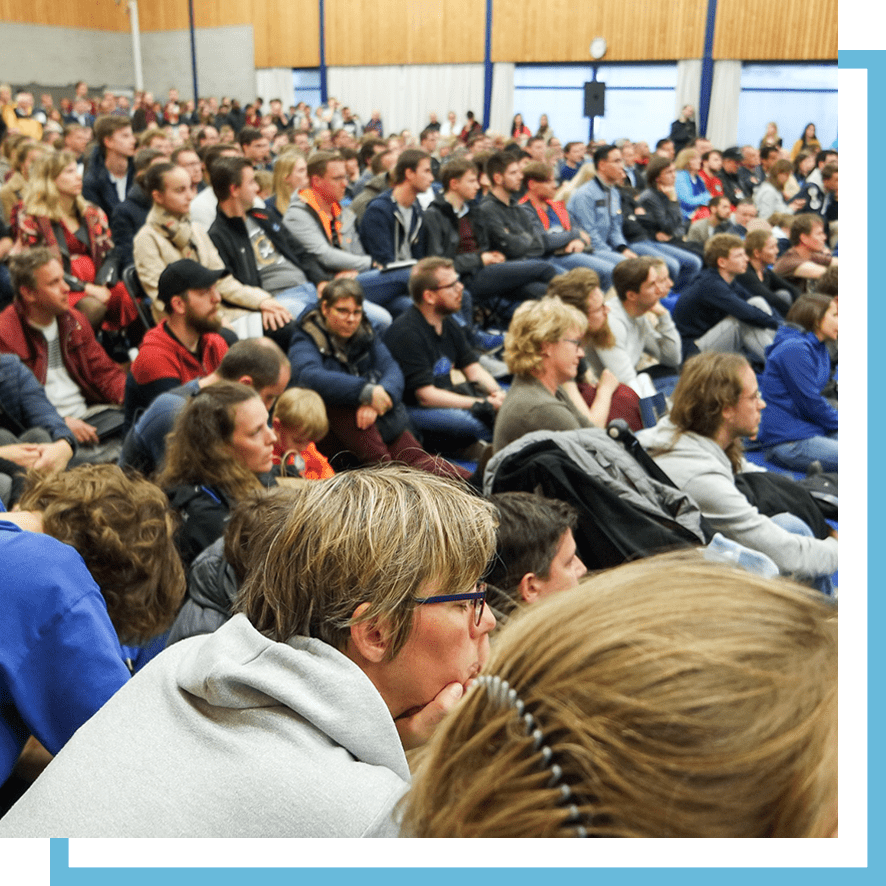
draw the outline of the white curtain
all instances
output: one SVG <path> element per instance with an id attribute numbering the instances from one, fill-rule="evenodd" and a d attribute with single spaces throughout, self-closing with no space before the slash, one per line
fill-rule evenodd
<path id="1" fill-rule="evenodd" d="M 501 62 L 493 64 L 493 81 L 489 128 L 493 132 L 509 135 L 514 113 L 514 75 L 515 67 L 514 63 Z"/>
<path id="2" fill-rule="evenodd" d="M 741 85 L 742 62 L 737 60 L 715 61 L 712 89 L 711 103 L 707 134 L 712 143 L 725 149 L 735 144 L 737 140 L 739 105 Z"/>
<path id="3" fill-rule="evenodd" d="M 269 68 L 267 69 L 256 69 L 255 73 L 256 83 L 256 96 L 264 100 L 266 113 L 269 101 L 275 98 L 280 98 L 283 104 L 284 112 L 288 110 L 289 106 L 294 103 L 294 86 L 292 68 Z"/>
<path id="4" fill-rule="evenodd" d="M 484 86 L 484 66 L 480 64 L 453 65 L 366 66 L 330 67 L 327 74 L 328 94 L 351 108 L 365 124 L 374 109 L 380 110 L 385 135 L 409 129 L 416 137 L 429 120 L 429 113 L 434 110 L 442 123 L 450 110 L 454 110 L 459 121 L 464 121 L 466 110 L 472 110 L 478 120 L 482 121 Z"/>
<path id="5" fill-rule="evenodd" d="M 698 121 L 698 109 L 701 87 L 701 77 L 702 63 L 701 59 L 686 59 L 677 62 L 677 81 L 675 91 L 675 97 L 674 120 L 685 105 L 690 104 L 696 109 L 696 121 Z"/>

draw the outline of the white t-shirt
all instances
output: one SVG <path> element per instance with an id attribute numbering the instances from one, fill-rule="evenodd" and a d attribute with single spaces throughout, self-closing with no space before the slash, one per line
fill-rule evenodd
<path id="1" fill-rule="evenodd" d="M 70 376 L 63 362 L 60 345 L 58 323 L 54 320 L 47 327 L 31 324 L 42 332 L 48 343 L 48 365 L 46 381 L 44 387 L 48 399 L 62 417 L 82 418 L 87 411 L 87 404 L 80 389 Z"/>

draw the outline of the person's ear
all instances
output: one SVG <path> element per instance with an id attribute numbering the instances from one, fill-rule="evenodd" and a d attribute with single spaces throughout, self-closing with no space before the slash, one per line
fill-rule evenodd
<path id="1" fill-rule="evenodd" d="M 523 576 L 518 586 L 518 592 L 521 599 L 526 603 L 530 604 L 538 600 L 540 595 L 537 576 L 533 573 L 528 573 Z"/>
<path id="2" fill-rule="evenodd" d="M 365 660 L 377 664 L 384 660 L 389 647 L 388 633 L 384 621 L 378 617 L 351 624 L 350 631 L 352 648 Z M 352 618 L 357 619 L 369 608 L 370 604 L 366 602 L 359 604 Z"/>
<path id="3" fill-rule="evenodd" d="M 245 385 L 249 387 L 253 387 L 253 379 L 250 375 L 245 375 L 237 379 L 238 383 Z"/>
<path id="4" fill-rule="evenodd" d="M 185 312 L 187 303 L 185 297 L 181 295 L 175 295 L 170 300 L 170 306 L 172 309 L 173 314 L 183 315 Z"/>

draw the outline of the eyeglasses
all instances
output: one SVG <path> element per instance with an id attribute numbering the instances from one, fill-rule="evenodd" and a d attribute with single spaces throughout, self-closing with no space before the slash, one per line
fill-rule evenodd
<path id="1" fill-rule="evenodd" d="M 759 401 L 763 402 L 763 397 L 759 389 L 754 392 L 750 394 L 746 395 L 742 395 L 739 399 L 746 399 Z"/>
<path id="2" fill-rule="evenodd" d="M 473 605 L 473 626 L 479 626 L 483 616 L 486 601 L 487 585 L 484 581 L 477 581 L 474 591 L 469 593 L 437 596 L 425 598 L 415 598 L 414 602 L 418 604 L 434 604 L 447 602 L 472 601 Z"/>
<path id="3" fill-rule="evenodd" d="M 575 339 L 565 338 L 560 341 L 571 343 L 577 348 L 582 348 L 582 343 L 581 339 Z"/>
<path id="4" fill-rule="evenodd" d="M 438 286 L 433 288 L 432 291 L 439 291 L 464 285 L 460 281 L 457 277 L 456 279 L 447 284 Z"/>

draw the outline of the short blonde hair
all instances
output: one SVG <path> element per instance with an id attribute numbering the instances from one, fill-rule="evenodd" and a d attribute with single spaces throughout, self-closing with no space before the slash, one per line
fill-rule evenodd
<path id="1" fill-rule="evenodd" d="M 574 307 L 567 305 L 559 298 L 547 296 L 537 301 L 526 301 L 518 307 L 513 316 L 505 340 L 504 359 L 511 373 L 524 376 L 531 375 L 542 366 L 542 344 L 559 341 L 570 329 L 577 328 L 582 337 L 586 333 L 588 325 L 587 317 Z"/>
<path id="2" fill-rule="evenodd" d="M 279 421 L 285 428 L 298 429 L 308 440 L 315 441 L 324 438 L 330 429 L 324 403 L 319 394 L 312 390 L 294 387 L 283 392 L 278 399 L 273 411 L 273 418 Z"/>
<path id="3" fill-rule="evenodd" d="M 252 569 L 234 606 L 263 634 L 281 643 L 294 636 L 315 637 L 343 651 L 354 623 L 378 620 L 387 632 L 389 660 L 394 658 L 409 637 L 416 599 L 438 589 L 467 592 L 478 581 L 495 549 L 496 511 L 491 503 L 474 495 L 464 484 L 403 466 L 390 464 L 339 473 L 321 483 L 306 484 L 284 523 L 270 540 L 263 557 L 252 560 Z M 362 602 L 370 604 L 357 620 L 353 615 Z"/>
<path id="4" fill-rule="evenodd" d="M 532 719 L 524 722 L 514 703 L 498 703 L 484 682 L 477 683 L 420 753 L 412 790 L 405 799 L 404 834 L 423 837 L 547 837 L 580 835 L 602 837 L 827 837 L 836 825 L 837 777 L 837 612 L 828 598 L 782 579 L 765 579 L 692 553 L 643 559 L 602 573 L 526 609 L 502 630 L 484 672 L 507 682 Z"/>

